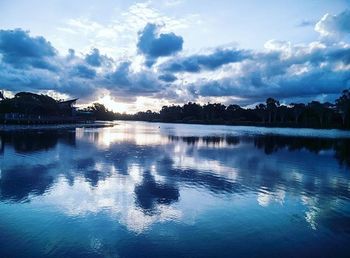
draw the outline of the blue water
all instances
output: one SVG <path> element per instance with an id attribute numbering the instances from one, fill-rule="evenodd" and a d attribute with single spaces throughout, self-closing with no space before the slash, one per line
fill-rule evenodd
<path id="1" fill-rule="evenodd" d="M 113 127 L 103 128 L 51 129 L 8 131 L 0 132 L 0 257 L 231 257 L 350 257 L 350 133 L 335 130 L 286 129 L 271 129 L 265 128 L 145 123 L 141 122 L 119 122 Z"/>

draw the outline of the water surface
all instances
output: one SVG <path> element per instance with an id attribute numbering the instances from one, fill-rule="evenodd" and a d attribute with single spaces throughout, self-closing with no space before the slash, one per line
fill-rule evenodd
<path id="1" fill-rule="evenodd" d="M 140 122 L 120 122 L 113 127 L 101 128 L 53 129 L 9 131 L 0 133 L 0 257 L 350 257 L 350 132 L 331 130 L 291 129 L 270 129 L 266 128 L 144 123 Z"/>

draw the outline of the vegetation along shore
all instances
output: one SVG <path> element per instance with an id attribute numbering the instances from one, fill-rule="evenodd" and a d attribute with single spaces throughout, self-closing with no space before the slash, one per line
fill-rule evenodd
<path id="1" fill-rule="evenodd" d="M 88 107 L 82 109 L 78 109 L 73 105 L 77 99 L 62 101 L 56 100 L 48 96 L 25 92 L 18 93 L 12 98 L 6 98 L 2 95 L 0 101 L 0 123 L 22 123 L 26 124 L 45 123 L 51 124 L 60 123 L 74 123 L 81 122 L 86 123 L 98 120 L 103 120 L 107 121 L 116 120 L 132 120 L 156 122 L 164 122 L 210 124 L 243 125 L 285 127 L 324 128 L 333 128 L 350 129 L 350 91 L 345 89 L 335 103 L 314 101 L 307 103 L 291 103 L 288 105 L 280 104 L 279 101 L 273 98 L 268 98 L 265 103 L 261 103 L 252 108 L 245 108 L 236 104 L 232 104 L 227 106 L 220 103 L 209 103 L 202 105 L 196 103 L 190 102 L 181 106 L 179 105 L 163 106 L 159 112 L 154 112 L 150 110 L 134 114 L 118 113 L 108 110 L 103 104 L 95 103 Z"/>

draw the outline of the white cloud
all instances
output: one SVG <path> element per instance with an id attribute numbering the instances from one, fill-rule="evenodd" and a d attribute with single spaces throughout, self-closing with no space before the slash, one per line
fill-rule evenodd
<path id="1" fill-rule="evenodd" d="M 316 23 L 315 28 L 315 30 L 321 34 L 321 36 L 326 36 L 324 37 L 331 36 L 342 36 L 346 35 L 350 33 L 350 10 L 346 10 L 341 13 L 337 15 L 332 15 L 328 13 L 323 16 L 320 21 Z"/>
<path id="2" fill-rule="evenodd" d="M 193 24 L 200 22 L 199 16 L 194 14 L 183 17 L 175 17 L 164 15 L 157 9 L 152 6 L 152 2 L 137 3 L 132 5 L 125 11 L 120 14 L 116 13 L 115 16 L 118 17 L 109 21 L 110 22 L 103 23 L 83 17 L 66 20 L 65 24 L 57 28 L 60 32 L 64 33 L 69 42 L 75 41 L 80 43 L 77 45 L 84 46 L 79 50 L 86 54 L 91 48 L 98 48 L 103 53 L 113 57 L 122 56 L 132 57 L 136 56 L 137 50 L 136 51 L 137 33 L 145 27 L 147 23 L 153 23 L 161 25 L 161 32 L 172 32 L 188 28 Z M 67 49 L 72 46 L 66 46 Z M 84 35 L 83 40 L 81 35 Z"/>

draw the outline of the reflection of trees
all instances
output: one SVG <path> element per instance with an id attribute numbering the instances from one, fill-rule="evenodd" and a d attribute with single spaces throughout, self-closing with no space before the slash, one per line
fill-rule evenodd
<path id="1" fill-rule="evenodd" d="M 226 136 L 224 137 L 216 136 L 198 137 L 188 136 L 184 137 L 176 136 L 168 136 L 169 141 L 182 141 L 190 145 L 193 145 L 201 142 L 207 145 L 217 145 L 224 143 L 227 145 L 238 145 L 241 141 L 250 142 L 253 140 L 255 148 L 264 150 L 265 154 L 271 154 L 280 150 L 285 149 L 291 151 L 299 151 L 303 149 L 316 154 L 322 151 L 334 151 L 335 157 L 341 165 L 345 165 L 350 167 L 350 139 L 330 139 L 326 138 L 304 137 L 296 137 L 273 135 L 261 135 L 263 136 L 245 137 Z"/>
<path id="2" fill-rule="evenodd" d="M 239 137 L 231 136 L 219 137 L 221 136 L 207 136 L 203 137 L 187 136 L 168 136 L 169 141 L 180 141 L 180 140 L 190 145 L 193 145 L 202 142 L 207 145 L 217 145 L 223 143 L 227 144 L 228 145 L 235 145 L 239 144 L 240 140 L 240 138 Z"/>
<path id="3" fill-rule="evenodd" d="M 17 152 L 22 153 L 39 151 L 44 150 L 48 150 L 55 147 L 59 141 L 69 145 L 75 145 L 75 131 L 64 131 L 47 130 L 43 131 L 35 131 L 27 132 L 29 131 L 21 132 L 1 132 L 0 136 L 2 140 L 3 147 L 5 144 L 12 145 Z"/>
<path id="4" fill-rule="evenodd" d="M 348 140 L 342 140 L 344 141 L 339 141 L 335 144 L 334 148 L 335 152 L 335 158 L 339 161 L 341 165 L 345 165 L 349 167 L 350 167 L 350 141 Z"/>
<path id="5" fill-rule="evenodd" d="M 227 144 L 230 145 L 236 145 L 240 143 L 240 138 L 238 137 L 230 136 L 226 136 L 225 139 Z"/>
<path id="6" fill-rule="evenodd" d="M 265 135 L 263 136 L 258 136 L 254 137 L 254 142 L 255 146 L 259 149 L 264 149 L 266 154 L 270 154 L 279 150 L 280 149 L 287 149 L 291 151 L 305 149 L 311 152 L 318 153 L 323 150 L 329 150 L 333 147 L 335 140 L 329 139 L 314 138 L 298 137 L 290 137 L 271 135 Z"/>
<path id="7" fill-rule="evenodd" d="M 250 189 L 265 189 L 268 196 L 278 193 L 281 186 L 285 186 L 285 191 L 296 194 L 305 193 L 311 195 L 319 194 L 343 196 L 349 198 L 349 192 L 346 184 L 332 180 L 333 172 L 324 166 L 333 158 L 329 155 L 324 156 L 314 155 L 324 151 L 334 152 L 337 159 L 344 162 L 349 161 L 349 140 L 289 137 L 270 135 L 266 136 L 246 137 L 238 138 L 238 142 L 242 143 L 239 148 L 231 148 L 228 144 L 216 149 L 214 145 L 203 148 L 205 145 L 193 152 L 184 151 L 182 155 L 190 155 L 195 156 L 191 164 L 186 163 L 184 167 L 174 168 L 172 156 L 158 163 L 158 172 L 165 176 L 171 176 L 172 180 L 182 183 L 204 187 L 217 194 L 234 193 L 244 192 Z M 222 168 L 208 167 L 207 171 L 198 170 L 196 163 L 203 163 L 210 160 L 214 161 Z M 239 176 L 233 180 L 226 176 L 231 172 L 223 173 L 230 168 L 238 168 Z M 268 158 L 260 153 L 260 149 L 264 150 L 266 154 L 275 154 Z M 288 151 L 295 152 L 294 155 L 288 155 Z M 180 141 L 181 137 L 170 139 Z M 309 153 L 301 152 L 306 149 Z M 220 141 L 225 141 L 222 137 Z M 214 142 L 218 141 L 216 137 Z"/>
<path id="8" fill-rule="evenodd" d="M 186 137 L 185 135 L 185 137 L 175 136 L 170 135 L 169 137 L 168 135 L 168 139 L 171 141 L 177 141 L 181 140 L 189 145 L 193 145 L 199 142 L 200 138 L 201 137 L 190 136 Z"/>
<path id="9" fill-rule="evenodd" d="M 207 136 L 202 138 L 203 142 L 207 144 L 207 145 L 211 144 L 215 145 L 220 144 L 223 140 L 224 142 L 224 138 L 216 136 Z"/>
<path id="10" fill-rule="evenodd" d="M 6 165 L 0 169 L 0 198 L 12 201 L 24 201 L 31 195 L 40 195 L 50 188 L 55 179 L 55 174 L 50 171 L 57 169 L 59 164 L 55 163 L 46 164 L 40 164 L 30 165 L 20 165 L 20 162 L 15 162 L 13 167 L 11 163 L 10 164 L 11 156 L 9 160 L 5 159 Z M 10 146 L 14 148 L 17 153 L 27 153 L 41 151 L 47 151 L 54 148 L 60 142 L 69 145 L 75 145 L 75 131 L 61 131 L 49 130 L 41 132 L 35 131 L 27 132 L 3 132 L 0 134 L 2 154 L 4 152 L 5 148 Z M 63 164 L 68 161 L 61 160 Z"/>
<path id="11" fill-rule="evenodd" d="M 188 144 L 194 144 L 198 142 L 199 141 L 199 137 L 183 137 L 182 140 Z"/>
<path id="12" fill-rule="evenodd" d="M 350 139 L 328 139 L 320 138 L 298 137 L 290 137 L 271 135 L 266 135 L 264 136 L 258 136 L 254 138 L 254 145 L 259 149 L 264 149 L 265 154 L 271 154 L 281 149 L 286 149 L 290 151 L 299 151 L 304 149 L 317 154 L 318 152 L 329 150 L 334 151 L 335 157 L 342 165 L 346 165 L 350 167 Z"/>
<path id="13" fill-rule="evenodd" d="M 267 204 L 270 200 L 269 194 L 278 193 L 278 189 L 282 185 L 285 192 L 298 194 L 302 193 L 349 196 L 349 191 L 341 183 L 333 189 L 327 174 L 321 173 L 323 158 L 314 154 L 324 150 L 334 151 L 337 159 L 345 164 L 349 164 L 349 140 L 339 140 L 312 138 L 287 137 L 270 135 L 252 137 L 219 136 L 205 137 L 190 137 L 168 136 L 168 143 L 160 143 L 139 145 L 130 139 L 114 142 L 104 149 L 84 139 L 76 145 L 80 148 L 75 152 L 62 148 L 55 149 L 55 153 L 64 156 L 63 164 L 45 166 L 37 164 L 28 168 L 21 166 L 15 166 L 3 169 L 0 188 L 2 199 L 18 201 L 27 199 L 31 194 L 38 195 L 42 194 L 49 189 L 57 177 L 63 175 L 68 181 L 70 185 L 74 185 L 74 180 L 78 177 L 91 185 L 91 189 L 100 187 L 98 182 L 109 179 L 118 173 L 118 177 L 131 179 L 128 182 L 135 195 L 135 203 L 145 215 L 154 214 L 159 210 L 160 205 L 170 205 L 179 200 L 181 186 L 200 188 L 205 188 L 213 194 L 240 194 L 264 188 L 267 194 L 261 196 L 261 200 Z M 55 147 L 59 142 L 75 144 L 74 134 L 59 132 L 45 132 L 37 135 L 33 133 L 24 133 L 1 135 L 7 145 L 13 145 L 17 151 L 47 150 Z M 309 161 L 316 164 L 309 173 L 304 173 L 297 163 L 287 169 L 282 165 L 305 154 L 297 153 L 302 149 L 310 151 Z M 294 156 L 281 156 L 279 151 L 283 150 L 296 151 Z M 176 164 L 176 158 L 187 159 L 185 165 Z M 51 135 L 54 139 L 48 143 L 39 143 L 46 140 Z M 268 158 L 262 154 L 262 149 L 268 154 L 275 153 Z M 131 174 L 131 167 L 136 167 L 140 170 Z M 236 170 L 239 176 L 229 178 Z M 161 176 L 162 182 L 158 181 L 156 175 Z M 142 182 L 132 180 L 139 177 Z M 231 146 L 239 144 L 238 148 Z M 315 178 L 321 181 L 316 183 Z M 273 200 L 280 198 L 275 196 Z M 40 142 L 35 143 L 34 139 Z"/>

